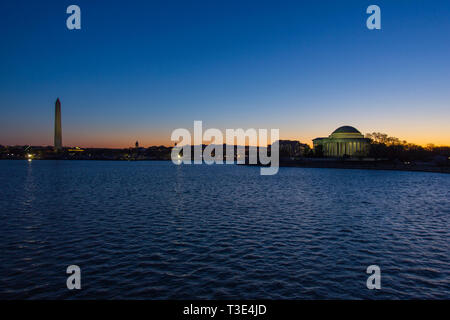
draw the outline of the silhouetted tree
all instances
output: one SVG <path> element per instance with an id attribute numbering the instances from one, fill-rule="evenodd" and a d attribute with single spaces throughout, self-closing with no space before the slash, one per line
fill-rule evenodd
<path id="1" fill-rule="evenodd" d="M 431 160 L 434 156 L 439 155 L 445 156 L 447 151 L 448 154 L 450 147 L 437 147 L 433 144 L 428 144 L 425 148 L 394 137 L 391 137 L 383 133 L 375 132 L 371 134 L 366 134 L 366 138 L 370 139 L 371 145 L 369 156 L 377 159 L 384 158 L 391 160 L 411 161 L 418 160 L 422 161 Z"/>
<path id="2" fill-rule="evenodd" d="M 314 156 L 317 157 L 323 157 L 324 155 L 323 151 L 323 147 L 322 145 L 318 145 L 318 146 L 314 148 Z"/>

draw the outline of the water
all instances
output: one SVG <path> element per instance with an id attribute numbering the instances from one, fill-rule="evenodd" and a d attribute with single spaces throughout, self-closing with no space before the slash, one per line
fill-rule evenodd
<path id="1" fill-rule="evenodd" d="M 160 299 L 248 299 L 259 298 L 282 299 L 329 299 L 368 298 L 373 299 L 450 298 L 450 175 L 432 173 L 298 168 L 281 168 L 277 176 L 259 176 L 259 168 L 239 166 L 176 166 L 168 162 L 38 161 L 0 161 L 0 253 L 0 298 L 63 299 L 123 298 Z M 66 288 L 66 267 L 73 264 L 80 265 L 82 289 L 70 291 Z M 373 263 L 381 267 L 381 290 L 368 290 L 366 268 Z"/>

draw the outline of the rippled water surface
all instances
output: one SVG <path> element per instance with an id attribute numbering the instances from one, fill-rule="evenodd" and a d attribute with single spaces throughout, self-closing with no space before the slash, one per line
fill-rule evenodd
<path id="1" fill-rule="evenodd" d="M 259 168 L 240 166 L 176 166 L 168 162 L 34 161 L 0 161 L 0 298 L 13 299 L 104 298 L 187 299 L 220 298 L 320 299 L 375 298 L 450 298 L 450 175 L 432 173 L 298 168 L 282 168 L 276 176 L 259 176 Z M 66 288 L 66 267 L 73 264 L 80 265 L 82 289 L 70 291 Z M 366 267 L 373 264 L 381 267 L 381 290 L 367 290 L 366 285 Z"/>

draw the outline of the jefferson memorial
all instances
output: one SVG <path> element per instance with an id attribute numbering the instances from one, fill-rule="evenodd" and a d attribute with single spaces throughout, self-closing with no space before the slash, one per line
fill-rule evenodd
<path id="1" fill-rule="evenodd" d="M 370 144 L 369 139 L 365 138 L 357 129 L 351 126 L 343 126 L 338 128 L 327 137 L 321 137 L 313 139 L 313 145 L 315 150 L 321 149 L 325 157 L 337 157 L 350 156 L 361 157 L 368 156 Z"/>

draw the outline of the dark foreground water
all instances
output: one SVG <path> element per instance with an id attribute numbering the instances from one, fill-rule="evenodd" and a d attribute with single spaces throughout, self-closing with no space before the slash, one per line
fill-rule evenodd
<path id="1" fill-rule="evenodd" d="M 19 298 L 47 299 L 70 298 L 117 298 L 174 299 L 233 298 L 307 299 L 318 298 L 450 298 L 450 175 L 431 173 L 326 169 L 282 168 L 277 176 L 259 176 L 259 168 L 239 166 L 176 166 L 168 162 L 32 161 L 0 161 L 0 298 L 12 299 Z M 80 266 L 82 289 L 70 291 L 66 288 L 66 267 L 73 264 Z M 373 264 L 381 267 L 381 290 L 367 290 L 366 285 L 366 267 Z"/>

